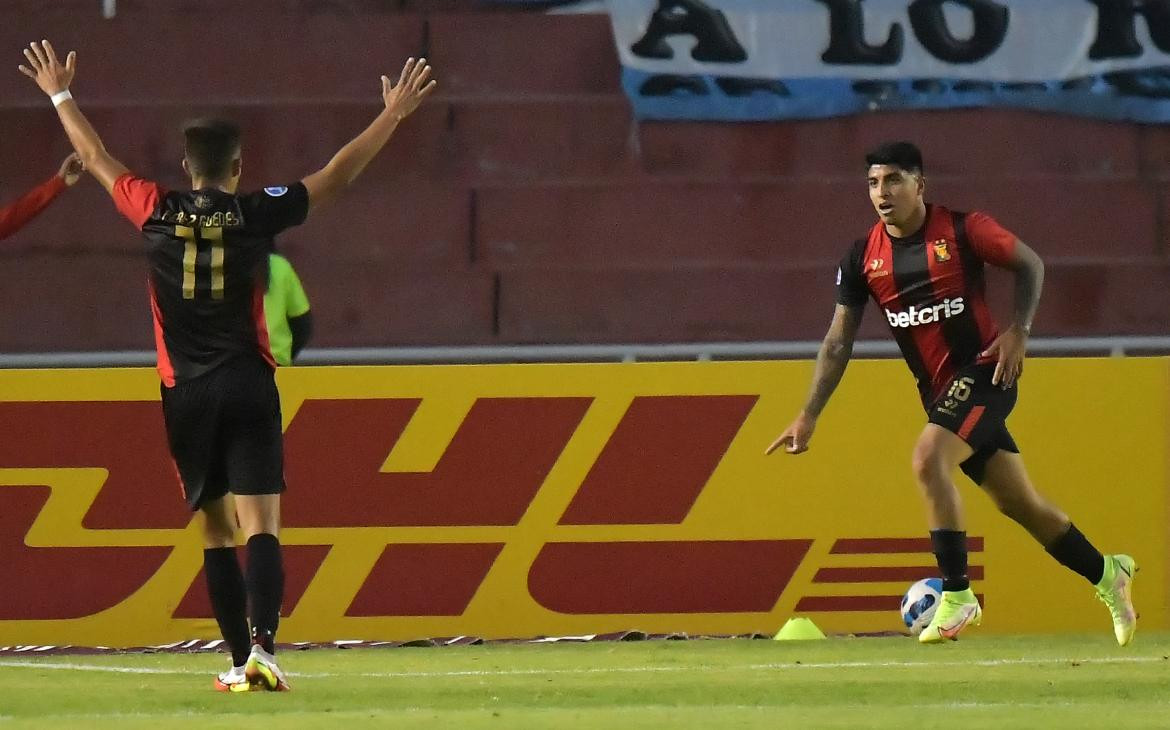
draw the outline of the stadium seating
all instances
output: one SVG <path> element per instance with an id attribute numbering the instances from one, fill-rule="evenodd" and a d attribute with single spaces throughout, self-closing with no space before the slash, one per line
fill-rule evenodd
<path id="1" fill-rule="evenodd" d="M 1045 335 L 1165 334 L 1170 328 L 1170 263 L 1164 226 L 1170 165 L 1170 130 L 1005 110 L 902 113 L 778 124 L 718 124 L 636 121 L 619 87 L 620 72 L 607 17 L 510 11 L 472 0 L 122 0 L 113 20 L 102 20 L 93 2 L 72 0 L 52 4 L 7 0 L 0 4 L 0 45 L 14 57 L 32 37 L 48 37 L 83 54 L 75 92 L 114 152 L 134 170 L 168 185 L 181 185 L 179 127 L 190 116 L 209 113 L 237 118 L 245 129 L 245 187 L 290 182 L 326 162 L 378 109 L 377 75 L 394 72 L 407 55 L 427 54 L 442 80 L 439 94 L 411 120 L 353 190 L 282 241 L 305 281 L 319 318 L 316 346 L 453 344 L 656 342 L 820 338 L 831 312 L 835 263 L 872 220 L 860 174 L 862 153 L 875 142 L 899 136 L 919 140 L 926 153 L 931 197 L 959 209 L 985 208 L 1041 252 L 1049 264 L 1048 291 L 1036 328 Z M 0 288 L 3 352 L 151 347 L 138 239 L 92 182 L 84 182 L 24 231 L 0 245 L 7 285 Z M 0 204 L 50 175 L 69 148 L 49 107 L 28 81 L 13 72 L 0 75 Z M 884 337 L 881 320 L 870 312 L 862 335 Z M 170 32 L 196 14 L 200 33 Z M 999 282 L 992 293 L 1001 310 L 1011 291 Z"/>

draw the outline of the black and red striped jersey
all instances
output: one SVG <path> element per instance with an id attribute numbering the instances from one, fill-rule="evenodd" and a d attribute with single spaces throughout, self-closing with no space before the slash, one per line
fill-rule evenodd
<path id="1" fill-rule="evenodd" d="M 981 355 L 999 334 L 986 301 L 984 263 L 1007 266 L 1014 256 L 1016 237 L 984 212 L 956 213 L 941 206 L 928 204 L 926 222 L 918 232 L 906 238 L 890 237 L 883 223 L 877 223 L 866 238 L 856 241 L 841 263 L 838 273 L 838 303 L 849 306 L 863 306 L 870 297 L 880 307 L 913 375 L 924 403 L 930 404 L 940 396 L 958 370 L 968 365 L 995 360 Z"/>
<path id="2" fill-rule="evenodd" d="M 126 173 L 115 182 L 113 193 L 118 210 L 139 228 L 146 241 L 149 264 L 148 285 L 153 316 L 159 373 L 167 387 L 202 375 L 240 354 L 256 354 L 276 366 L 270 351 L 263 304 L 268 278 L 268 260 L 278 233 L 305 220 L 309 209 L 308 193 L 302 182 L 249 194 L 231 194 L 215 189 L 170 192 L 144 179 Z"/>

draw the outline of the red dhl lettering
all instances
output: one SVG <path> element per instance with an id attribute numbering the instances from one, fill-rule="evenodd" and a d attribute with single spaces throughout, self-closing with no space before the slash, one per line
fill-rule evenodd
<path id="1" fill-rule="evenodd" d="M 286 527 L 349 529 L 377 527 L 512 527 L 520 521 L 592 403 L 591 397 L 481 398 L 474 403 L 436 467 L 427 473 L 382 473 L 380 467 L 416 412 L 418 399 L 307 400 L 286 431 Z M 561 613 L 768 612 L 776 603 L 812 543 L 808 540 L 690 540 L 653 542 L 548 542 L 535 558 L 528 575 L 529 593 L 540 605 Z M 756 402 L 756 396 L 726 395 L 635 397 L 560 519 L 560 525 L 681 524 Z M 13 424 L 0 444 L 0 468 L 106 468 L 110 474 L 78 528 L 101 530 L 182 529 L 190 520 L 178 497 L 157 402 L 0 402 L 0 423 Z M 0 619 L 88 616 L 117 604 L 148 583 L 173 546 L 95 547 L 27 547 L 22 540 L 49 497 L 47 486 L 0 488 L 0 537 L 8 546 L 0 578 L 15 588 L 0 606 Z M 348 606 L 345 616 L 456 616 L 465 611 L 506 543 L 388 544 Z M 330 545 L 288 545 L 286 612 L 294 611 L 328 554 Z M 200 572 L 177 603 L 174 618 L 210 617 Z M 630 570 L 651 578 L 633 582 Z"/>

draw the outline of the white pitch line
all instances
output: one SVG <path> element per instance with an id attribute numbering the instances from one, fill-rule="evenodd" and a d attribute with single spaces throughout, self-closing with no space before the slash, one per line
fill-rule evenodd
<path id="1" fill-rule="evenodd" d="M 366 677 L 371 678 L 408 679 L 471 677 L 661 673 L 731 671 L 784 671 L 818 669 L 881 669 L 978 666 L 987 667 L 1022 665 L 1033 666 L 1057 665 L 1061 664 L 1100 665 L 1154 663 L 1167 661 L 1159 657 L 1103 657 L 1097 658 L 1013 659 L 932 662 L 915 661 L 907 662 L 848 662 L 778 663 L 720 666 L 664 666 L 598 667 L 558 669 L 475 670 L 418 672 L 347 673 L 343 672 L 305 673 L 288 672 L 289 676 L 302 678 Z M 201 671 L 145 667 L 127 667 L 80 663 L 0 660 L 0 667 L 49 670 L 106 672 L 112 673 L 169 675 L 189 675 L 206 673 Z"/>
<path id="2" fill-rule="evenodd" d="M 72 663 L 32 661 L 20 661 L 0 660 L 0 667 L 10 667 L 30 669 L 78 671 L 86 671 L 133 674 L 191 674 L 196 673 L 188 670 L 175 670 L 158 668 L 126 667 Z"/>

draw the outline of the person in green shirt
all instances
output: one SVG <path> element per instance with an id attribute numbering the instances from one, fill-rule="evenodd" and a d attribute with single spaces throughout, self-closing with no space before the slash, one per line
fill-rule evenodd
<path id="1" fill-rule="evenodd" d="M 312 330 L 312 316 L 309 302 L 301 283 L 291 263 L 281 255 L 273 253 L 269 255 L 270 272 L 268 289 L 264 297 L 264 308 L 271 353 L 279 366 L 288 366 L 304 347 L 310 338 Z"/>

